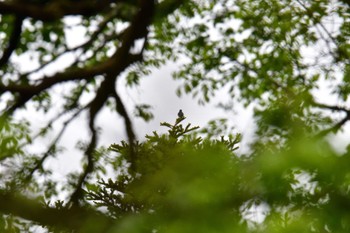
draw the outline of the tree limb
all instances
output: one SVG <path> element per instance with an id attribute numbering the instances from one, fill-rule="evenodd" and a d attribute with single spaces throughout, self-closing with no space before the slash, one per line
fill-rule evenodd
<path id="1" fill-rule="evenodd" d="M 80 207 L 73 207 L 69 209 L 65 208 L 60 209 L 49 207 L 44 207 L 43 204 L 16 194 L 17 195 L 4 191 L 0 191 L 0 212 L 17 216 L 32 221 L 36 222 L 45 226 L 52 226 L 61 229 L 77 230 L 80 232 L 105 232 L 109 227 L 113 220 L 97 212 Z M 92 220 L 94 224 L 90 224 Z"/>
<path id="2" fill-rule="evenodd" d="M 336 133 L 343 125 L 350 120 L 350 113 L 347 113 L 345 117 L 340 121 L 333 126 L 327 129 L 321 131 L 315 136 L 318 137 L 323 137 L 330 133 Z"/>
<path id="3" fill-rule="evenodd" d="M 129 142 L 130 150 L 130 160 L 132 172 L 136 170 L 135 165 L 136 159 L 136 155 L 134 150 L 135 136 L 133 129 L 131 120 L 123 103 L 116 91 L 113 94 L 113 96 L 116 102 L 116 109 L 119 114 L 124 118 L 125 123 L 125 127 Z"/>
<path id="4" fill-rule="evenodd" d="M 25 181 L 26 182 L 30 181 L 32 179 L 33 175 L 38 169 L 42 168 L 43 164 L 45 161 L 52 153 L 55 149 L 57 145 L 57 144 L 61 138 L 68 126 L 86 107 L 82 108 L 81 108 L 72 115 L 69 119 L 64 122 L 62 127 L 58 134 L 57 134 L 55 138 L 51 143 L 47 150 L 43 155 L 37 162 L 34 167 L 33 167 L 29 170 L 29 174 L 26 176 Z"/>
<path id="5" fill-rule="evenodd" d="M 350 114 L 350 110 L 343 107 L 330 105 L 314 102 L 313 103 L 313 104 L 315 107 L 327 109 L 334 111 L 342 111 Z"/>
<path id="6" fill-rule="evenodd" d="M 109 58 L 109 60 L 102 62 L 98 65 L 92 67 L 84 68 L 78 68 L 67 70 L 63 72 L 57 73 L 55 75 L 48 77 L 44 77 L 38 85 L 29 85 L 13 84 L 5 85 L 0 82 L 0 92 L 4 92 L 8 91 L 13 93 L 17 93 L 19 96 L 15 104 L 6 111 L 12 112 L 16 110 L 17 108 L 21 107 L 34 96 L 39 94 L 43 91 L 53 86 L 58 83 L 61 83 L 69 81 L 80 80 L 92 78 L 105 72 L 111 69 L 113 69 L 114 65 L 114 59 Z"/>
<path id="7" fill-rule="evenodd" d="M 85 153 L 87 160 L 87 165 L 79 179 L 77 186 L 70 199 L 70 203 L 74 204 L 78 204 L 79 199 L 81 199 L 83 192 L 82 187 L 89 173 L 93 172 L 93 153 L 96 147 L 97 141 L 97 133 L 94 125 L 95 119 L 98 113 L 104 105 L 110 95 L 116 95 L 115 88 L 115 82 L 117 77 L 124 69 L 130 65 L 130 49 L 134 43 L 135 40 L 141 37 L 146 37 L 148 32 L 147 28 L 151 21 L 153 13 L 153 4 L 149 4 L 154 0 L 145 0 L 140 2 L 140 10 L 125 33 L 122 39 L 122 45 L 112 57 L 115 67 L 107 73 L 104 80 L 98 90 L 95 97 L 91 102 L 89 106 L 89 127 L 92 134 L 90 143 Z M 131 129 L 131 122 L 129 118 L 127 129 L 129 129 L 128 136 L 131 131 L 131 138 L 134 134 Z M 142 55 L 137 57 L 141 60 Z M 126 111 L 122 113 L 126 116 Z"/>
<path id="8" fill-rule="evenodd" d="M 45 5 L 41 4 L 36 4 L 25 1 L 8 1 L 0 2 L 0 14 L 5 15 L 11 14 L 20 15 L 31 18 L 48 22 L 53 21 L 60 19 L 65 16 L 70 15 L 92 16 L 98 13 L 103 11 L 110 6 L 110 0 L 100 0 L 98 1 L 53 1 Z"/>
<path id="9" fill-rule="evenodd" d="M 46 66 L 57 60 L 57 58 L 58 58 L 70 52 L 74 52 L 80 49 L 84 50 L 83 51 L 82 53 L 86 52 L 90 47 L 92 44 L 103 31 L 106 27 L 108 23 L 114 19 L 117 16 L 116 9 L 111 9 L 111 13 L 110 11 L 99 24 L 96 29 L 92 34 L 89 39 L 85 42 L 72 48 L 69 48 L 61 52 L 57 55 L 55 59 L 50 60 L 44 63 L 37 68 L 21 75 L 23 77 L 27 76 L 30 74 L 37 72 L 42 69 Z M 110 40 L 106 39 L 104 44 Z M 75 64 L 71 65 L 74 66 L 74 65 Z"/>
<path id="10" fill-rule="evenodd" d="M 13 23 L 13 30 L 10 37 L 8 45 L 4 51 L 1 58 L 0 59 L 0 67 L 4 66 L 7 63 L 13 52 L 17 47 L 18 43 L 19 43 L 22 30 L 22 26 L 24 18 L 23 16 L 17 15 Z"/>
<path id="11" fill-rule="evenodd" d="M 78 182 L 75 189 L 70 198 L 69 203 L 70 203 L 74 206 L 79 206 L 79 202 L 83 196 L 83 186 L 89 174 L 93 171 L 94 165 L 94 160 L 93 155 L 95 151 L 98 139 L 97 131 L 94 126 L 94 123 L 96 115 L 92 116 L 90 116 L 89 126 L 91 133 L 91 138 L 88 146 L 85 152 L 86 158 L 87 158 L 87 162 L 86 167 L 85 167 L 83 172 L 79 178 Z"/>
<path id="12" fill-rule="evenodd" d="M 346 116 L 341 120 L 333 126 L 327 129 L 320 131 L 317 135 L 317 137 L 322 137 L 332 132 L 335 133 L 347 122 L 350 120 L 350 110 L 346 108 L 334 105 L 330 105 L 319 103 L 318 103 L 314 101 L 312 104 L 316 107 L 326 109 L 328 109 L 332 111 L 338 111 L 345 112 L 346 114 Z"/>

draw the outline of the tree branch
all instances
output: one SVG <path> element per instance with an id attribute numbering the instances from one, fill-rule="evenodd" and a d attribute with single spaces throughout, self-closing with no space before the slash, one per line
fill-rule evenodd
<path id="1" fill-rule="evenodd" d="M 22 30 L 22 26 L 24 18 L 23 16 L 17 15 L 19 16 L 15 16 L 15 19 L 13 23 L 13 30 L 11 34 L 7 48 L 4 51 L 1 58 L 0 59 L 0 67 L 4 66 L 8 61 L 11 56 L 12 52 L 17 48 L 18 43 L 19 43 Z"/>
<path id="2" fill-rule="evenodd" d="M 18 94 L 18 100 L 12 106 L 8 108 L 7 112 L 14 112 L 17 108 L 21 107 L 34 96 L 39 94 L 43 91 L 53 86 L 58 83 L 61 83 L 69 81 L 80 80 L 92 78 L 114 68 L 114 59 L 111 58 L 108 60 L 100 63 L 100 64 L 93 67 L 83 68 L 79 68 L 67 70 L 63 72 L 57 73 L 50 77 L 44 77 L 38 85 L 27 85 L 13 84 L 5 85 L 0 82 L 0 92 L 5 92 L 7 91 Z"/>
<path id="3" fill-rule="evenodd" d="M 75 189 L 70 198 L 69 203 L 70 203 L 74 206 L 79 206 L 79 202 L 83 196 L 83 186 L 89 174 L 93 171 L 94 165 L 94 160 L 93 155 L 95 151 L 97 143 L 97 131 L 94 126 L 94 123 L 96 115 L 91 116 L 90 114 L 89 126 L 91 133 L 91 137 L 90 142 L 85 152 L 86 157 L 87 159 L 87 163 L 85 168 L 79 179 Z"/>
<path id="4" fill-rule="evenodd" d="M 347 113 L 345 117 L 340 121 L 333 126 L 327 129 L 321 131 L 315 136 L 318 137 L 323 137 L 330 133 L 336 133 L 343 125 L 350 120 L 350 113 Z"/>
<path id="5" fill-rule="evenodd" d="M 109 60 L 103 62 L 96 66 L 87 68 L 75 69 L 60 73 L 48 78 L 44 78 L 40 84 L 35 86 L 11 85 L 4 86 L 0 82 L 0 92 L 8 91 L 18 93 L 19 97 L 16 103 L 7 110 L 12 113 L 13 111 L 22 106 L 34 96 L 56 84 L 67 81 L 90 78 L 103 73 L 112 73 L 115 77 L 118 75 L 136 59 L 139 60 L 142 55 L 131 55 L 129 52 L 136 39 L 146 37 L 148 32 L 147 28 L 151 22 L 154 8 L 153 0 L 143 0 L 140 4 L 140 10 L 136 15 L 131 24 L 125 32 L 122 38 L 122 45 Z M 112 85 L 112 79 L 110 83 Z M 111 94 L 112 92 L 107 93 Z"/>
<path id="6" fill-rule="evenodd" d="M 103 11 L 110 6 L 110 0 L 100 0 L 98 1 L 53 1 L 45 5 L 41 4 L 36 4 L 25 1 L 8 1 L 0 2 L 0 14 L 4 15 L 13 14 L 18 15 L 22 15 L 26 17 L 31 17 L 31 18 L 48 22 L 49 21 L 54 21 L 60 19 L 65 16 L 69 15 L 73 15 L 92 16 L 98 13 Z"/>
<path id="7" fill-rule="evenodd" d="M 14 84 L 14 83 L 7 85 L 0 83 L 0 94 L 8 91 L 18 95 L 17 101 L 6 110 L 10 113 L 21 107 L 34 96 L 58 83 L 69 81 L 86 79 L 91 78 L 97 75 L 105 74 L 110 72 L 117 76 L 127 67 L 133 62 L 142 59 L 142 54 L 136 55 L 131 55 L 129 52 L 135 40 L 139 38 L 147 38 L 148 27 L 151 23 L 154 10 L 154 0 L 144 0 L 140 2 L 140 9 L 132 21 L 131 24 L 123 34 L 122 39 L 122 45 L 111 58 L 93 67 L 73 69 L 58 73 L 50 77 L 44 77 L 40 83 L 36 85 L 28 85 Z M 0 12 L 7 7 L 15 9 L 20 8 L 17 3 L 0 2 Z M 165 9 L 169 8 L 172 9 L 174 4 L 170 4 L 172 1 L 167 2 L 160 5 Z M 20 78 L 28 80 L 28 75 Z M 38 6 L 32 6 L 36 11 Z M 31 11 L 30 6 L 27 11 Z M 40 10 L 46 10 L 41 7 Z"/>
<path id="8" fill-rule="evenodd" d="M 131 120 L 123 103 L 116 91 L 113 94 L 113 96 L 116 102 L 116 109 L 119 114 L 124 118 L 125 123 L 125 127 L 129 142 L 130 148 L 130 159 L 131 167 L 132 171 L 136 171 L 135 165 L 136 159 L 136 155 L 134 150 L 135 136 L 133 129 Z"/>
<path id="9" fill-rule="evenodd" d="M 105 232 L 113 222 L 113 220 L 101 214 L 94 211 L 79 207 L 73 207 L 69 209 L 64 208 L 60 209 L 48 207 L 43 207 L 43 204 L 16 194 L 16 195 L 4 191 L 0 191 L 0 212 L 17 216 L 32 221 L 36 222 L 45 226 L 52 226 L 61 229 L 77 230 L 80 232 L 87 232 L 92 233 L 97 232 Z M 93 226 L 91 223 L 93 220 Z"/>
<path id="10" fill-rule="evenodd" d="M 144 0 L 140 2 L 140 10 L 123 36 L 122 41 L 122 45 L 115 53 L 112 57 L 115 67 L 108 72 L 107 73 L 104 80 L 98 90 L 95 97 L 89 105 L 89 127 L 92 134 L 90 143 L 85 153 L 88 161 L 87 166 L 79 179 L 76 189 L 72 195 L 69 203 L 77 204 L 83 193 L 82 187 L 88 174 L 93 171 L 93 153 L 95 149 L 97 141 L 97 133 L 94 124 L 95 119 L 98 113 L 102 108 L 110 95 L 116 96 L 115 83 L 118 76 L 122 71 L 131 64 L 132 58 L 142 59 L 142 55 L 131 55 L 129 52 L 135 40 L 141 37 L 146 37 L 148 32 L 147 28 L 151 21 L 153 14 L 153 0 Z M 127 117 L 128 121 L 127 120 L 128 137 L 135 138 L 131 127 L 131 120 Z M 126 112 L 124 106 L 119 104 L 119 107 L 124 116 L 127 116 Z M 122 103 L 118 97 L 120 103 Z"/>
<path id="11" fill-rule="evenodd" d="M 343 107 L 330 105 L 329 105 L 315 102 L 311 103 L 316 107 L 320 108 L 327 109 L 334 111 L 342 111 L 348 113 L 346 114 L 350 114 L 350 110 Z"/>
<path id="12" fill-rule="evenodd" d="M 346 116 L 340 121 L 333 126 L 327 129 L 321 131 L 315 136 L 318 137 L 322 137 L 332 132 L 335 133 L 348 121 L 350 120 L 350 110 L 344 107 L 342 107 L 334 105 L 329 105 L 315 102 L 314 100 L 312 103 L 315 107 L 316 107 L 333 111 L 338 111 L 345 112 L 346 114 Z"/>
<path id="13" fill-rule="evenodd" d="M 42 166 L 44 162 L 51 154 L 55 149 L 57 145 L 58 142 L 61 138 L 68 126 L 86 107 L 82 108 L 81 108 L 76 112 L 67 120 L 64 122 L 62 127 L 58 134 L 57 134 L 55 138 L 51 143 L 47 150 L 42 157 L 38 161 L 33 168 L 31 168 L 28 175 L 26 176 L 25 181 L 26 182 L 30 181 L 31 180 L 33 175 L 38 169 L 43 168 Z"/>
<path id="14" fill-rule="evenodd" d="M 24 77 L 43 69 L 46 66 L 57 60 L 57 58 L 61 57 L 61 56 L 70 52 L 74 52 L 80 49 L 84 51 L 80 54 L 82 54 L 88 50 L 92 44 L 103 31 L 106 28 L 107 24 L 117 16 L 116 9 L 111 9 L 111 12 L 105 16 L 104 20 L 102 20 L 99 24 L 97 28 L 92 34 L 89 39 L 85 42 L 72 48 L 67 49 L 57 54 L 56 58 L 48 61 L 44 63 L 37 68 L 21 75 L 23 77 Z M 107 39 L 104 44 L 108 41 Z M 74 66 L 74 65 L 75 64 L 71 65 Z"/>

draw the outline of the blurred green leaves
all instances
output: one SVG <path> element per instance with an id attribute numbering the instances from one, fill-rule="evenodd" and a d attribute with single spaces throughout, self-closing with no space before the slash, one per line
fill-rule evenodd
<path id="1" fill-rule="evenodd" d="M 9 158 L 24 154 L 23 146 L 31 142 L 31 138 L 29 132 L 29 123 L 26 121 L 17 122 L 11 119 L 12 117 L 5 116 L 1 116 L 0 119 L 0 161 Z"/>
<path id="2" fill-rule="evenodd" d="M 150 113 L 151 106 L 147 104 L 139 104 L 141 105 L 137 105 L 135 111 L 135 116 L 138 117 L 142 118 L 143 119 L 147 122 L 148 122 L 153 119 L 154 116 L 153 115 L 151 111 Z"/>
<path id="3" fill-rule="evenodd" d="M 173 133 L 172 130 L 185 130 L 186 126 L 175 129 L 175 125 L 165 122 L 161 124 L 171 130 L 163 136 L 155 132 L 152 136 L 147 136 L 147 140 L 137 145 L 137 155 L 138 159 L 136 175 L 126 179 L 125 173 L 110 181 L 100 183 L 100 189 L 95 186 L 88 187 L 89 197 L 101 206 L 120 210 L 114 213 L 119 220 L 113 227 L 114 231 L 145 232 L 156 230 L 162 232 L 227 232 L 237 231 L 244 232 L 293 232 L 297 230 L 304 232 L 321 231 L 328 228 L 331 232 L 348 232 L 349 226 L 345 220 L 348 216 L 345 203 L 350 203 L 349 190 L 349 173 L 347 167 L 350 158 L 348 153 L 341 156 L 335 153 L 329 144 L 322 140 L 302 134 L 288 141 L 287 145 L 280 148 L 266 146 L 264 149 L 248 157 L 241 157 L 230 149 L 230 140 L 204 140 L 179 133 Z M 128 156 L 128 144 L 111 145 L 111 148 L 118 153 L 118 160 Z M 235 143 L 239 142 L 238 134 Z M 112 204 L 111 200 L 117 201 Z"/>

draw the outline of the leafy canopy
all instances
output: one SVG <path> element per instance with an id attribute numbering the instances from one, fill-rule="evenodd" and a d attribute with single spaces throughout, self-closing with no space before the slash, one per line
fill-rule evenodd
<path id="1" fill-rule="evenodd" d="M 6 0 L 0 2 L 0 142 L 0 230 L 6 232 L 34 232 L 38 231 L 61 232 L 265 232 L 349 232 L 349 174 L 347 167 L 350 150 L 340 154 L 335 152 L 326 140 L 329 133 L 339 133 L 350 119 L 350 110 L 347 106 L 350 89 L 350 2 L 346 0 L 318 1 L 294 0 L 266 1 L 217 0 L 213 1 L 181 0 L 98 0 Z M 137 142 L 132 122 L 136 116 L 148 121 L 153 118 L 149 103 L 139 103 L 128 107 L 118 90 L 140 85 L 140 80 L 168 62 L 174 62 L 179 66 L 173 77 L 180 82 L 177 95 L 189 94 L 197 98 L 199 104 L 207 104 L 218 93 L 227 93 L 228 101 L 218 105 L 230 112 L 237 102 L 254 107 L 256 134 L 248 155 L 241 155 L 236 151 L 242 136 L 229 127 L 231 119 L 217 119 L 200 129 L 184 123 L 185 117 L 176 118 L 175 123 L 160 123 L 169 130 L 165 135 L 154 132 Z M 85 116 L 89 136 L 76 144 L 83 157 L 80 167 L 62 180 L 55 179 L 57 172 L 45 163 L 65 153 L 61 140 L 72 123 Z M 100 130 L 96 122 L 97 115 L 106 107 L 123 117 L 127 140 L 109 146 L 99 147 Z M 25 118 L 33 110 L 43 115 L 47 122 L 38 130 L 34 121 Z M 83 41 L 73 45 L 70 36 L 78 31 L 83 32 Z M 337 101 L 326 100 L 323 93 Z M 37 146 L 42 150 L 36 151 L 31 148 Z"/>

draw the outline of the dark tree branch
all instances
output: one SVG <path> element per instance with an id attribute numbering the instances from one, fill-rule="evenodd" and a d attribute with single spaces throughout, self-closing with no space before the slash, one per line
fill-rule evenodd
<path id="1" fill-rule="evenodd" d="M 6 64 L 11 56 L 11 55 L 13 52 L 17 47 L 20 40 L 20 38 L 22 30 L 22 26 L 24 18 L 23 16 L 18 16 L 20 15 L 16 16 L 13 24 L 13 30 L 10 37 L 8 46 L 7 47 L 4 51 L 1 58 L 0 59 L 0 68 Z"/>
<path id="2" fill-rule="evenodd" d="M 95 128 L 94 123 L 96 115 L 92 116 L 90 114 L 89 126 L 91 133 L 91 138 L 88 146 L 85 152 L 86 158 L 87 158 L 87 162 L 86 167 L 85 167 L 83 172 L 79 178 L 78 182 L 75 189 L 70 198 L 69 203 L 73 205 L 74 206 L 78 206 L 80 201 L 83 196 L 83 186 L 86 181 L 87 178 L 90 173 L 93 172 L 94 164 L 94 160 L 93 156 L 95 151 L 98 139 L 97 138 L 97 131 Z"/>
<path id="3" fill-rule="evenodd" d="M 146 16 L 150 17 L 153 15 L 148 15 L 150 12 L 148 1 L 145 0 L 141 2 L 141 9 L 126 32 L 122 39 L 122 45 L 116 52 L 112 59 L 114 59 L 115 65 L 111 71 L 109 71 L 101 85 L 97 91 L 95 98 L 91 102 L 89 106 L 89 111 L 90 115 L 89 124 L 90 130 L 92 134 L 91 138 L 90 143 L 85 153 L 87 160 L 87 165 L 83 173 L 80 177 L 77 185 L 75 190 L 71 196 L 70 203 L 74 204 L 78 204 L 78 202 L 81 198 L 83 194 L 83 185 L 87 177 L 93 170 L 93 154 L 96 147 L 97 141 L 97 133 L 94 125 L 95 119 L 98 113 L 104 105 L 108 98 L 110 96 L 115 93 L 115 82 L 118 76 L 124 69 L 130 65 L 130 59 L 124 59 L 130 57 L 129 53 L 130 49 L 134 42 L 140 35 L 140 31 L 143 32 L 142 37 L 147 36 L 147 27 L 151 20 L 143 17 Z"/>
<path id="4" fill-rule="evenodd" d="M 90 102 L 89 107 L 89 126 L 91 133 L 91 138 L 88 146 L 85 152 L 85 155 L 87 159 L 87 164 L 83 172 L 79 178 L 78 182 L 69 202 L 73 205 L 78 205 L 80 200 L 83 196 L 83 186 L 89 174 L 93 172 L 94 164 L 93 154 L 96 148 L 97 142 L 97 131 L 94 124 L 98 113 L 102 108 L 107 100 L 110 94 L 114 88 L 115 79 L 105 79 L 100 86 L 94 99 Z"/>
<path id="5" fill-rule="evenodd" d="M 148 27 L 151 23 L 154 10 L 154 0 L 144 0 L 140 2 L 140 9 L 132 21 L 131 24 L 123 34 L 122 39 L 122 45 L 111 58 L 93 67 L 77 68 L 58 73 L 50 77 L 44 77 L 38 85 L 27 85 L 13 84 L 5 85 L 0 82 L 0 93 L 9 92 L 17 94 L 18 100 L 6 110 L 10 113 L 21 107 L 34 96 L 58 83 L 69 81 L 87 79 L 95 77 L 95 76 L 111 72 L 116 76 L 133 62 L 138 61 L 142 59 L 142 54 L 134 55 L 129 54 L 130 49 L 134 43 L 135 40 L 141 38 L 147 39 Z M 168 13 L 169 9 L 165 8 L 169 5 L 172 10 L 173 4 L 167 5 L 164 3 L 172 2 L 171 1 L 160 4 Z M 0 2 L 0 14 L 1 12 L 1 6 L 6 5 L 6 7 L 9 3 Z M 28 76 L 22 77 L 22 79 L 28 80 Z"/>
<path id="6" fill-rule="evenodd" d="M 153 13 L 153 0 L 143 0 L 140 4 L 140 10 L 123 36 L 122 41 L 122 45 L 112 57 L 115 67 L 108 72 L 104 80 L 98 90 L 95 97 L 89 105 L 89 127 L 92 134 L 90 143 L 85 153 L 87 160 L 87 165 L 79 179 L 77 186 L 70 199 L 70 203 L 77 205 L 83 194 L 83 185 L 87 177 L 93 170 L 94 161 L 93 160 L 93 155 L 97 142 L 97 133 L 94 124 L 97 115 L 104 105 L 108 98 L 112 95 L 116 96 L 115 87 L 115 83 L 118 76 L 123 70 L 131 64 L 130 57 L 135 57 L 129 53 L 134 41 L 139 38 L 146 37 L 148 32 L 147 28 L 151 21 Z M 129 135 L 134 135 L 131 128 L 131 122 L 128 118 L 129 129 L 133 133 Z M 124 108 L 123 114 L 127 116 Z M 142 54 L 141 56 L 137 56 L 138 59 L 142 58 Z"/>
<path id="7" fill-rule="evenodd" d="M 50 3 L 44 5 L 40 4 L 35 4 L 25 1 L 8 1 L 0 2 L 0 14 L 4 15 L 13 14 L 18 15 L 22 15 L 26 17 L 30 17 L 34 19 L 45 21 L 54 21 L 60 19 L 65 16 L 71 15 L 92 16 L 104 11 L 110 6 L 110 0 L 101 0 L 97 1 L 53 1 Z"/>
<path id="8" fill-rule="evenodd" d="M 103 62 L 98 65 L 93 67 L 68 70 L 48 78 L 44 78 L 41 83 L 35 86 L 11 85 L 7 85 L 0 84 L 0 92 L 8 91 L 18 93 L 19 95 L 17 102 L 7 110 L 12 112 L 21 107 L 34 96 L 56 84 L 61 82 L 85 79 L 91 78 L 97 75 L 105 73 L 111 73 L 116 77 L 114 79 L 132 63 L 136 57 L 138 61 L 142 55 L 132 55 L 129 53 L 134 41 L 140 38 L 146 38 L 148 32 L 147 28 L 151 22 L 154 7 L 153 4 L 153 0 L 145 0 L 141 2 L 140 11 L 136 15 L 132 23 L 125 32 L 122 38 L 122 45 L 109 60 Z M 111 91 L 107 95 L 112 93 Z"/>
<path id="9" fill-rule="evenodd" d="M 71 207 L 67 209 L 44 208 L 38 203 L 21 197 L 17 197 L 0 191 L 0 212 L 13 215 L 48 226 L 69 229 L 76 229 L 81 232 L 106 232 L 111 220 L 106 217 L 79 207 L 79 203 L 84 193 L 83 189 L 87 179 L 94 169 L 94 155 L 98 139 L 98 133 L 94 124 L 97 116 L 109 97 L 113 97 L 116 101 L 117 111 L 125 120 L 125 125 L 132 152 L 135 139 L 131 120 L 121 99 L 115 89 L 117 77 L 128 67 L 135 62 L 142 61 L 144 46 L 140 54 L 129 54 L 136 39 L 145 38 L 145 47 L 147 43 L 148 29 L 152 22 L 154 13 L 154 0 L 140 0 L 137 13 L 133 16 L 129 27 L 118 37 L 121 43 L 114 55 L 108 59 L 92 67 L 68 69 L 51 76 L 46 76 L 39 80 L 31 82 L 29 75 L 33 72 L 21 75 L 21 81 L 28 81 L 29 84 L 17 84 L 13 82 L 6 84 L 0 81 L 0 95 L 5 92 L 9 92 L 17 97 L 17 102 L 8 108 L 6 114 L 10 114 L 27 103 L 30 99 L 57 84 L 69 81 L 88 80 L 104 74 L 104 79 L 97 91 L 95 97 L 87 107 L 89 111 L 89 126 L 91 133 L 90 141 L 85 151 L 86 163 L 69 201 Z M 95 15 L 109 8 L 111 0 L 100 0 L 98 1 L 54 1 L 45 5 L 33 4 L 23 1 L 10 1 L 0 2 L 0 14 L 8 15 L 12 14 L 44 21 L 51 21 L 58 20 L 67 15 L 79 15 L 86 16 Z M 41 168 L 43 163 L 49 155 L 57 141 L 58 142 L 69 122 L 67 120 L 49 148 L 30 173 L 30 178 L 36 170 Z M 160 4 L 166 11 L 159 13 L 162 18 L 177 8 L 183 1 L 164 1 Z M 83 49 L 90 46 L 107 25 L 108 20 L 104 20 L 97 31 L 93 33 L 88 41 L 78 47 Z M 86 226 L 88 221 L 93 221 L 93 228 L 85 229 Z M 9 58 L 3 60 L 3 64 L 7 63 Z M 134 159 L 133 151 L 130 156 Z"/>
<path id="10" fill-rule="evenodd" d="M 105 78 L 98 89 L 95 97 L 88 106 L 89 110 L 89 126 L 91 133 L 91 137 L 90 142 L 85 151 L 87 162 L 83 172 L 79 178 L 75 189 L 71 196 L 70 202 L 75 207 L 79 202 L 83 195 L 83 187 L 89 174 L 93 172 L 94 164 L 94 160 L 93 156 L 98 140 L 98 135 L 94 123 L 98 113 L 101 110 L 108 98 L 112 96 L 115 100 L 117 105 L 117 112 L 125 119 L 126 130 L 131 146 L 131 152 L 132 161 L 134 160 L 133 145 L 135 139 L 135 135 L 132 129 L 132 122 L 121 99 L 118 95 L 115 89 L 116 80 L 120 73 L 124 71 L 128 66 L 135 62 L 142 61 L 144 47 L 140 54 L 130 54 L 130 50 L 136 40 L 144 37 L 146 46 L 148 31 L 148 26 L 151 24 L 154 12 L 154 0 L 140 0 L 139 10 L 132 21 L 130 25 L 123 33 L 121 37 L 121 45 L 111 58 L 93 67 L 85 68 L 72 69 L 61 72 L 49 77 L 45 77 L 33 85 L 23 85 L 11 83 L 7 85 L 0 83 L 0 92 L 9 92 L 18 95 L 18 101 L 10 108 L 8 112 L 12 112 L 22 106 L 34 96 L 39 94 L 43 91 L 59 83 L 78 80 L 85 80 L 100 75 L 105 75 Z M 50 153 L 53 147 L 50 147 L 45 155 L 41 159 L 31 172 L 30 176 L 41 167 L 43 163 Z M 0 2 L 0 14 L 6 4 L 7 7 L 14 7 L 13 10 L 18 6 L 9 6 L 8 3 Z M 57 142 L 62 135 L 67 124 L 66 122 L 54 142 Z M 29 7 L 26 12 L 31 14 L 38 9 Z M 96 37 L 103 29 L 99 29 L 92 37 Z M 81 47 L 88 46 L 92 39 Z M 28 75 L 21 78 L 28 79 Z"/>
<path id="11" fill-rule="evenodd" d="M 119 114 L 124 118 L 126 131 L 128 137 L 130 148 L 130 160 L 132 172 L 136 170 L 135 166 L 136 156 L 134 149 L 135 137 L 135 135 L 133 129 L 131 120 L 123 103 L 116 91 L 113 94 L 113 96 L 116 102 L 116 109 Z"/>
<path id="12" fill-rule="evenodd" d="M 28 101 L 33 97 L 39 94 L 43 91 L 55 85 L 56 84 L 65 82 L 69 81 L 89 79 L 101 74 L 109 70 L 114 68 L 114 60 L 110 58 L 110 59 L 97 65 L 93 67 L 83 68 L 78 68 L 67 70 L 63 72 L 57 73 L 50 77 L 44 77 L 38 85 L 23 85 L 13 84 L 5 85 L 0 82 L 0 93 L 8 91 L 19 95 L 16 103 L 7 110 L 8 112 L 12 112 L 21 107 Z"/>
<path id="13" fill-rule="evenodd" d="M 346 116 L 341 120 L 333 126 L 327 129 L 320 131 L 317 135 L 317 137 L 323 137 L 330 133 L 336 133 L 344 124 L 350 120 L 350 110 L 346 108 L 334 105 L 330 105 L 314 102 L 313 103 L 314 106 L 319 108 L 326 109 L 333 111 L 344 112 L 346 113 Z"/>
<path id="14" fill-rule="evenodd" d="M 148 31 L 148 27 L 151 23 L 153 18 L 154 10 L 154 0 L 141 0 L 140 3 L 140 10 L 133 20 L 131 25 L 125 32 L 123 36 L 122 42 L 122 46 L 117 52 L 115 57 L 118 63 L 124 64 L 123 63 L 124 54 L 129 54 L 131 48 L 134 43 L 134 41 L 140 38 L 144 38 L 146 45 Z M 111 93 L 116 101 L 117 108 L 117 112 L 123 117 L 125 121 L 126 131 L 128 136 L 130 147 L 130 151 L 131 169 L 134 170 L 135 168 L 135 158 L 134 147 L 135 135 L 132 128 L 132 123 L 129 117 L 122 101 L 118 95 L 114 86 L 113 88 L 113 92 Z M 116 73 L 112 72 L 107 75 L 106 79 L 114 80 Z M 133 56 L 136 56 L 141 60 L 142 58 L 143 48 L 141 53 Z"/>
<path id="15" fill-rule="evenodd" d="M 330 105 L 314 102 L 313 103 L 314 106 L 319 108 L 328 109 L 334 111 L 342 111 L 348 114 L 350 114 L 350 110 L 343 107 Z"/>
<path id="16" fill-rule="evenodd" d="M 350 113 L 347 113 L 345 117 L 340 121 L 333 126 L 327 129 L 321 131 L 315 136 L 318 137 L 323 137 L 330 133 L 335 133 L 344 125 L 350 120 Z"/>
<path id="17" fill-rule="evenodd" d="M 22 196 L 12 194 L 8 192 L 0 191 L 0 212 L 17 216 L 27 220 L 33 221 L 46 226 L 51 226 L 62 229 L 76 230 L 80 232 L 87 232 L 91 233 L 98 232 L 105 232 L 112 224 L 113 220 L 99 213 L 76 206 L 69 209 L 64 208 L 60 209 L 47 207 L 43 207 L 43 204 L 36 201 L 28 199 Z M 93 222 L 94 227 L 89 223 L 89 221 L 94 221 Z M 88 224 L 89 228 L 86 227 Z"/>
<path id="18" fill-rule="evenodd" d="M 58 142 L 61 138 L 68 126 L 74 119 L 76 119 L 83 110 L 87 108 L 85 107 L 83 108 L 81 108 L 72 115 L 69 119 L 64 122 L 62 127 L 58 134 L 57 134 L 55 138 L 51 143 L 47 150 L 41 158 L 40 158 L 32 169 L 30 169 L 29 173 L 25 179 L 25 181 L 26 183 L 30 181 L 32 178 L 34 173 L 39 169 L 43 168 L 42 166 L 45 161 L 54 151 L 56 147 Z"/>
<path id="19" fill-rule="evenodd" d="M 111 9 L 111 12 L 105 16 L 104 20 L 100 22 L 100 23 L 97 28 L 97 30 L 93 32 L 89 39 L 85 42 L 72 48 L 67 49 L 57 55 L 55 59 L 46 62 L 41 65 L 37 68 L 21 75 L 23 77 L 25 77 L 33 73 L 37 72 L 53 62 L 57 60 L 57 58 L 61 57 L 62 55 L 82 49 L 83 51 L 82 53 L 86 52 L 90 47 L 92 44 L 103 31 L 106 27 L 108 23 L 109 22 L 114 19 L 117 15 L 115 11 L 117 10 L 115 9 Z M 100 47 L 97 51 L 101 49 Z M 71 65 L 74 66 L 74 65 L 75 64 Z"/>

